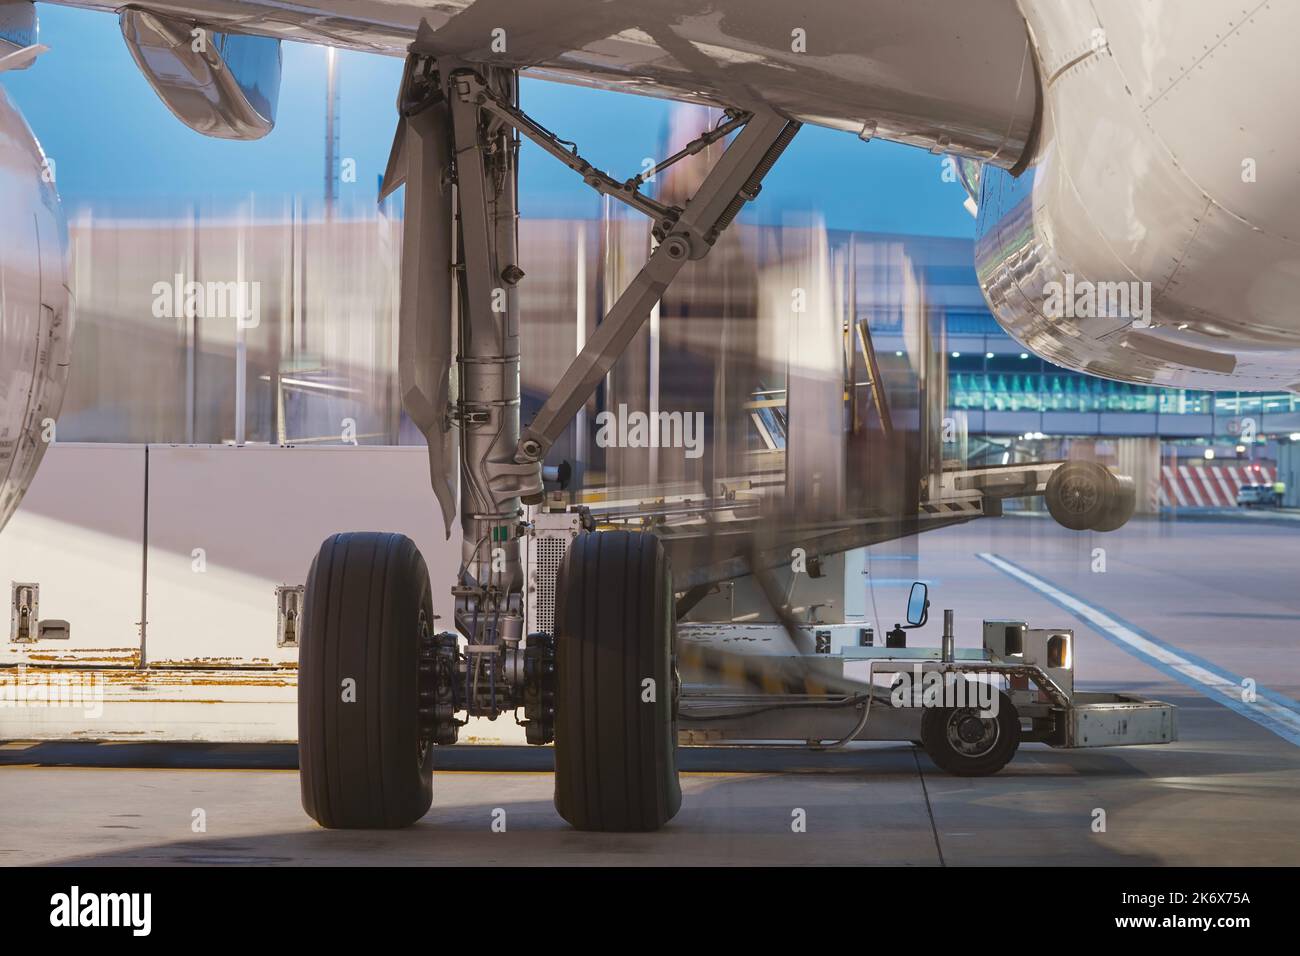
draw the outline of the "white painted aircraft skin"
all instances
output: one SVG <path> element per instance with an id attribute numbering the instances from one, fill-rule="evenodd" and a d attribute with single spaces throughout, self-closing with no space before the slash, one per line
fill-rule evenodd
<path id="1" fill-rule="evenodd" d="M 52 170 L 27 124 L 0 85 L 0 209 L 4 214 L 0 229 L 0 530 L 18 505 L 53 435 L 51 425 L 60 410 L 68 377 L 72 326 L 72 311 L 66 271 L 67 229 L 54 185 Z"/>
<path id="2" fill-rule="evenodd" d="M 1155 385 L 1229 390 L 1300 390 L 1300 157 L 1293 146 L 1300 138 L 1300 72 L 1290 40 L 1300 31 L 1300 4 L 1264 0 L 1179 2 L 1175 0 L 1021 0 L 1045 84 L 1043 119 L 1032 169 L 1018 179 L 987 167 L 981 186 L 976 260 L 981 283 L 998 321 L 1022 344 L 1052 362 L 1102 377 Z M 1048 283 L 1135 283 L 1149 295 L 1150 315 L 1060 319 Z"/>
<path id="3" fill-rule="evenodd" d="M 867 127 L 883 138 L 944 149 L 1011 167 L 1021 156 L 1033 128 L 1038 90 L 1024 23 L 1012 0 L 839 0 L 801 4 L 780 0 L 534 0 L 252 0 L 153 0 L 135 5 L 216 27 L 404 57 L 423 23 L 429 40 L 422 48 L 467 60 L 519 67 L 541 77 L 701 103 L 748 108 L 765 105 L 793 118 L 858 133 Z M 102 0 L 59 0 L 67 5 L 115 11 L 126 5 Z"/>

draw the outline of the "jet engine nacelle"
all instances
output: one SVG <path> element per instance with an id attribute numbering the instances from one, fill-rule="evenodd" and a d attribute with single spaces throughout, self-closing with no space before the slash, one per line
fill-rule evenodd
<path id="1" fill-rule="evenodd" d="M 67 273 L 67 228 L 54 183 L 54 171 L 27 123 L 0 86 L 0 529 L 4 526 L 22 498 L 49 443 L 54 440 L 54 422 L 62 404 L 68 378 L 73 320 Z"/>
<path id="2" fill-rule="evenodd" d="M 1090 3 L 1020 0 L 1036 55 L 1043 98 L 1032 167 L 1019 177 L 985 165 L 979 186 L 976 261 L 981 285 L 998 322 L 1025 347 L 1060 365 L 1111 379 L 1176 387 L 1255 390 L 1300 389 L 1300 170 L 1293 145 L 1300 132 L 1300 80 L 1292 47 L 1300 22 L 1300 4 L 1249 5 L 1171 0 L 1094 0 Z"/>

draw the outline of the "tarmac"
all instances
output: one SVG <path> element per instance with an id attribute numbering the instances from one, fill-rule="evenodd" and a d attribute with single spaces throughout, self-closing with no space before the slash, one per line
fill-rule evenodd
<path id="1" fill-rule="evenodd" d="M 1116 533 L 1075 535 L 1042 518 L 1011 514 L 872 548 L 867 577 L 883 629 L 902 616 L 909 579 L 926 580 L 931 587 L 931 623 L 911 641 L 937 645 L 943 607 L 956 610 L 958 645 L 978 646 L 982 618 L 1026 619 L 1032 626 L 1075 627 L 1077 686 L 1159 698 L 1178 705 L 1180 740 L 1169 745 L 1066 751 L 1028 743 L 999 775 L 975 779 L 949 777 L 910 744 L 861 744 L 833 754 L 687 747 L 679 751 L 684 797 L 681 811 L 663 831 L 644 835 L 573 832 L 553 810 L 550 750 L 513 747 L 457 747 L 437 752 L 433 809 L 417 826 L 403 831 L 326 831 L 301 811 L 293 747 L 9 742 L 0 746 L 0 864 L 250 864 L 575 865 L 1297 865 L 1300 857 L 1300 588 L 1296 528 L 1287 518 L 1138 519 Z"/>

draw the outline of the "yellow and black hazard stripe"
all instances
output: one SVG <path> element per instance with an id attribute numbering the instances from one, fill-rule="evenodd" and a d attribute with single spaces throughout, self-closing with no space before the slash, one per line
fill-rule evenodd
<path id="1" fill-rule="evenodd" d="M 743 690 L 772 695 L 828 696 L 861 693 L 868 686 L 852 680 L 830 680 L 829 675 L 816 673 L 803 658 L 738 653 L 700 644 L 687 644 L 678 648 L 679 667 L 690 672 L 715 679 L 720 683 Z"/>

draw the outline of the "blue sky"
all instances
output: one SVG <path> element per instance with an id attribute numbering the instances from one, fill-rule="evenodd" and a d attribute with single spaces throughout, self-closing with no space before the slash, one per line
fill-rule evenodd
<path id="1" fill-rule="evenodd" d="M 0 79 L 55 162 L 59 189 L 70 214 L 88 204 L 117 211 L 160 209 L 190 201 L 234 202 L 249 196 L 274 201 L 293 194 L 317 201 L 323 193 L 324 48 L 285 43 L 284 70 L 276 129 L 261 141 L 245 143 L 214 140 L 188 130 L 166 110 L 138 71 L 123 42 L 115 15 L 40 4 L 41 41 L 52 49 L 31 68 Z M 832 228 L 970 237 L 975 222 L 963 208 L 961 187 L 940 178 L 940 158 L 916 149 L 878 141 L 868 144 L 847 133 L 804 127 L 765 184 L 763 193 L 748 215 L 774 223 L 790 212 L 818 211 Z M 547 127 L 578 143 L 585 157 L 621 179 L 640 171 L 642 157 L 657 155 L 670 104 L 654 99 L 526 80 L 521 95 L 523 105 Z M 341 52 L 340 155 L 357 160 L 357 183 L 339 185 L 345 208 L 373 202 L 391 139 L 401 63 L 397 59 Z M 521 202 L 525 216 L 592 216 L 597 208 L 594 196 L 572 173 L 526 143 L 521 176 Z"/>

